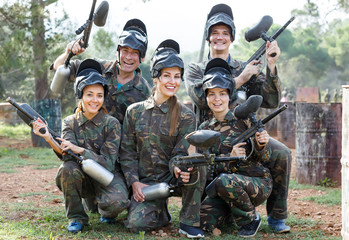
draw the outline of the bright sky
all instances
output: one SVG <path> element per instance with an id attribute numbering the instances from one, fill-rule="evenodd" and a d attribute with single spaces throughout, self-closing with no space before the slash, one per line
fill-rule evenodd
<path id="1" fill-rule="evenodd" d="M 286 1 L 278 0 L 246 0 L 242 1 L 234 0 L 227 1 L 217 0 L 151 0 L 145 3 L 140 0 L 108 0 L 109 6 L 109 12 L 107 22 L 105 26 L 107 31 L 113 31 L 120 35 L 123 26 L 128 19 L 135 18 L 139 18 L 146 24 L 150 46 L 155 49 L 161 41 L 170 38 L 175 40 L 180 44 L 181 52 L 191 52 L 200 49 L 206 19 L 211 7 L 219 3 L 225 3 L 231 6 L 233 12 L 235 24 L 238 33 L 244 28 L 252 26 L 257 23 L 265 15 L 270 15 L 273 19 L 275 23 L 282 25 L 286 23 L 291 16 L 291 10 L 296 9 L 301 9 L 307 0 L 300 0 Z M 88 18 L 92 3 L 92 0 L 60 0 L 73 22 L 75 22 L 77 28 L 85 22 Z M 96 8 L 103 1 L 97 0 Z M 319 7 L 325 7 L 323 4 Z"/>

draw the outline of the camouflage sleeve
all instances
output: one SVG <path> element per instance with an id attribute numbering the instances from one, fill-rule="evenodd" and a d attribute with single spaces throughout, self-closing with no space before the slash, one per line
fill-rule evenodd
<path id="1" fill-rule="evenodd" d="M 187 67 L 185 72 L 184 75 L 184 80 L 187 92 L 191 99 L 194 103 L 197 106 L 201 109 L 205 109 L 206 105 L 204 93 L 202 90 L 203 77 L 204 73 L 203 71 L 198 64 L 192 63 Z"/>
<path id="2" fill-rule="evenodd" d="M 263 149 L 259 150 L 259 151 L 254 148 L 254 151 L 252 155 L 252 159 L 254 159 L 258 162 L 264 162 L 268 160 L 271 154 L 271 148 L 269 142 Z"/>
<path id="3" fill-rule="evenodd" d="M 75 145 L 78 145 L 77 141 L 76 136 L 73 130 L 74 119 L 74 115 L 70 115 L 63 120 L 62 125 L 62 138 L 70 142 Z M 63 160 L 65 161 L 74 159 L 72 157 L 66 154 L 67 155 L 63 155 Z"/>
<path id="4" fill-rule="evenodd" d="M 114 173 L 116 163 L 118 159 L 121 135 L 121 126 L 119 122 L 115 117 L 107 116 L 104 127 L 106 133 L 104 142 L 100 149 L 100 153 L 98 154 L 92 150 L 86 149 L 84 150 L 83 155 L 86 159 L 92 159 L 97 162 L 108 170 Z"/>
<path id="5" fill-rule="evenodd" d="M 173 174 L 173 170 L 175 166 L 173 163 L 174 160 L 179 157 L 188 155 L 189 142 L 185 139 L 185 136 L 195 130 L 195 116 L 193 112 L 184 106 L 182 104 L 182 109 L 186 109 L 181 114 L 180 121 L 178 129 L 178 134 L 176 140 L 176 144 L 172 151 L 171 156 L 170 162 L 169 163 L 169 167 L 171 174 Z"/>
<path id="6" fill-rule="evenodd" d="M 261 107 L 266 108 L 276 108 L 279 106 L 281 97 L 281 83 L 279 78 L 278 75 L 274 76 L 270 73 L 270 70 L 267 66 L 267 71 L 266 75 L 264 74 L 260 74 L 257 78 L 255 82 L 256 83 L 251 84 L 249 95 L 260 95 L 263 97 L 263 101 Z"/>
<path id="7" fill-rule="evenodd" d="M 137 143 L 135 135 L 135 128 L 133 123 L 132 114 L 132 108 L 128 108 L 126 112 L 125 118 L 123 124 L 122 139 L 120 151 L 120 162 L 121 168 L 124 174 L 128 187 L 131 187 L 133 183 L 139 181 L 138 170 Z"/>

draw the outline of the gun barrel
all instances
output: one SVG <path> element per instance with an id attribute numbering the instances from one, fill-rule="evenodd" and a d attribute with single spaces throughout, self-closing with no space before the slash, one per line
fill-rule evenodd
<path id="1" fill-rule="evenodd" d="M 33 116 L 32 116 L 25 111 L 23 109 L 19 104 L 9 97 L 5 100 L 8 102 L 20 111 L 30 119 L 30 120 L 34 120 Z"/>
<path id="2" fill-rule="evenodd" d="M 279 108 L 272 113 L 268 116 L 266 117 L 262 120 L 262 124 L 264 124 L 268 122 L 282 112 L 288 108 L 289 107 L 285 104 Z"/>
<path id="3" fill-rule="evenodd" d="M 215 157 L 214 160 L 216 162 L 222 162 L 233 161 L 237 161 L 244 160 L 247 158 L 244 156 L 242 157 Z"/>
<path id="4" fill-rule="evenodd" d="M 274 40 L 282 33 L 295 18 L 293 15 L 286 23 L 287 24 L 285 24 L 279 29 L 278 30 L 271 38 Z"/>

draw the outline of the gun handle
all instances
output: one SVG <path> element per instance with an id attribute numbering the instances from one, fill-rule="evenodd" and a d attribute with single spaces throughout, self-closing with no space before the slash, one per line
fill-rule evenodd
<path id="1" fill-rule="evenodd" d="M 197 169 L 197 167 L 193 167 L 193 169 L 190 173 L 190 178 L 189 182 L 183 182 L 183 181 L 180 175 L 179 174 L 178 181 L 178 186 L 191 185 L 196 184 L 199 179 L 199 173 Z M 188 172 L 187 168 L 183 167 L 180 167 L 181 171 L 184 172 Z"/>

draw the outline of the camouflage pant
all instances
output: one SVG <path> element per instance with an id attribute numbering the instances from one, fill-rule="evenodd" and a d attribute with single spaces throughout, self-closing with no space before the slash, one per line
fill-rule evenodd
<path id="1" fill-rule="evenodd" d="M 222 174 L 216 178 L 215 188 L 217 193 L 217 197 L 209 197 L 208 195 L 202 203 L 200 214 L 201 220 L 201 225 L 204 230 L 209 231 L 222 224 L 227 222 L 230 218 L 234 219 L 237 225 L 242 226 L 252 222 L 256 215 L 255 207 L 263 203 L 269 196 L 272 190 L 272 182 L 271 177 L 250 177 L 238 174 Z"/>
<path id="2" fill-rule="evenodd" d="M 82 201 L 83 198 L 90 199 L 94 199 L 98 207 L 98 211 L 103 217 L 110 218 L 115 218 L 118 214 L 129 206 L 128 191 L 122 174 L 118 172 L 114 173 L 114 178 L 111 184 L 105 187 L 86 175 L 82 170 L 79 164 L 74 161 L 66 161 L 59 168 L 56 178 L 56 183 L 58 187 L 63 193 L 65 201 L 65 205 L 66 215 L 70 222 L 77 220 L 84 224 L 88 224 L 89 218 L 84 208 Z M 92 206 L 90 204 L 87 208 Z"/>
<path id="3" fill-rule="evenodd" d="M 268 216 L 269 216 L 275 219 L 287 219 L 287 202 L 289 182 L 292 161 L 292 157 L 290 149 L 280 142 L 270 137 L 269 144 L 272 150 L 272 153 L 268 161 L 264 162 L 263 161 L 263 165 L 269 169 L 273 180 L 273 187 L 272 192 L 268 198 L 266 207 Z"/>
<path id="4" fill-rule="evenodd" d="M 151 230 L 161 226 L 164 226 L 168 224 L 171 218 L 167 208 L 168 199 L 162 199 L 151 201 L 147 201 L 140 203 L 135 201 L 133 197 L 132 197 L 130 206 L 128 210 L 128 218 L 125 222 L 125 226 L 134 232 Z M 198 170 L 200 176 L 196 182 L 192 184 L 183 186 L 176 188 L 172 196 L 182 196 L 182 207 L 180 211 L 179 221 L 190 226 L 200 227 L 200 214 L 201 198 L 206 181 L 206 169 L 203 167 L 199 167 Z M 165 182 L 170 184 L 177 180 L 173 178 Z"/>

